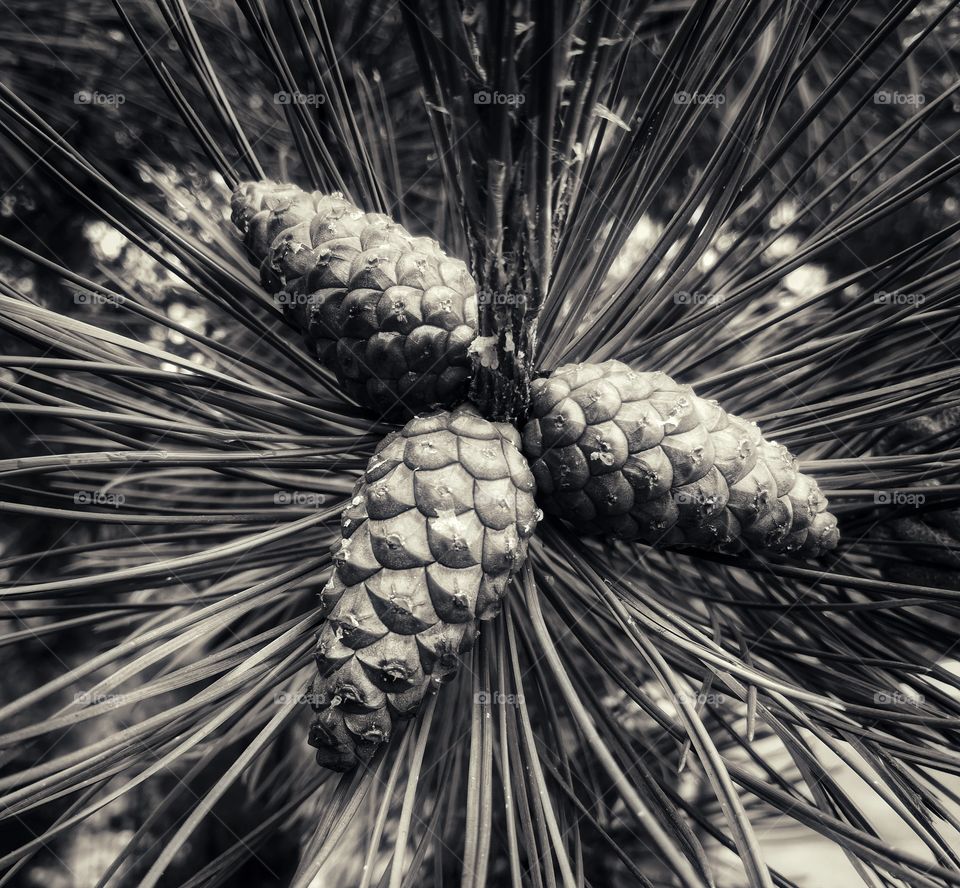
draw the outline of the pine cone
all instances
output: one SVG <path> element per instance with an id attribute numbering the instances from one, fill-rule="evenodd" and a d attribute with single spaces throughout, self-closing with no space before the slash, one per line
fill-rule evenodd
<path id="1" fill-rule="evenodd" d="M 815 480 L 797 471 L 796 460 L 783 446 L 763 438 L 756 424 L 727 414 L 716 402 L 704 400 L 662 373 L 637 372 L 617 360 L 598 364 L 568 364 L 532 384 L 530 418 L 523 430 L 523 451 L 529 457 L 543 510 L 564 517 L 582 531 L 662 545 L 689 545 L 725 551 L 747 548 L 815 555 L 835 547 L 839 537 L 835 521 Z"/>
<path id="2" fill-rule="evenodd" d="M 364 213 L 339 194 L 306 193 L 294 185 L 249 181 L 238 186 L 232 198 L 232 220 L 245 235 L 245 245 L 260 268 L 264 288 L 276 295 L 289 319 L 302 330 L 308 345 L 324 365 L 335 371 L 345 392 L 355 399 L 389 415 L 409 415 L 424 407 L 456 405 L 466 397 L 470 364 L 467 350 L 477 334 L 476 286 L 463 261 L 447 257 L 434 239 L 412 236 L 385 214 Z"/>
<path id="3" fill-rule="evenodd" d="M 520 436 L 512 426 L 485 421 L 470 406 L 415 418 L 380 444 L 342 517 L 342 543 L 335 555 L 335 572 L 320 597 L 326 618 L 315 649 L 318 672 L 310 698 L 318 716 L 311 728 L 310 743 L 318 748 L 317 762 L 336 770 L 347 770 L 368 759 L 390 735 L 394 719 L 413 715 L 431 686 L 453 677 L 459 666 L 460 654 L 470 649 L 477 633 L 477 622 L 496 616 L 509 578 L 522 564 L 539 516 L 534 499 L 534 479 L 519 449 Z"/>

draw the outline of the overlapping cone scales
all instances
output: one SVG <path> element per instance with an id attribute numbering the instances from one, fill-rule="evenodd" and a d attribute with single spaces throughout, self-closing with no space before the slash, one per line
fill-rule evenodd
<path id="1" fill-rule="evenodd" d="M 741 548 L 815 555 L 835 547 L 839 537 L 836 522 L 815 480 L 798 471 L 795 458 L 783 446 L 764 438 L 756 424 L 726 413 L 716 402 L 702 399 L 661 372 L 639 372 L 616 360 L 598 364 L 566 365 L 533 383 L 530 418 L 523 431 L 523 448 L 537 481 L 538 499 L 545 511 L 562 516 L 581 530 L 662 545 L 689 545 L 733 552 Z"/>
<path id="2" fill-rule="evenodd" d="M 310 700 L 318 714 L 309 736 L 321 765 L 344 771 L 367 759 L 390 735 L 395 719 L 413 715 L 431 686 L 455 674 L 462 654 L 474 644 L 478 622 L 497 615 L 510 575 L 521 566 L 539 516 L 534 498 L 534 479 L 519 449 L 519 434 L 511 426 L 487 422 L 469 408 L 417 417 L 383 441 L 367 468 L 342 519 L 342 543 L 334 555 L 335 571 L 321 598 L 326 618 L 316 649 L 318 673 Z"/>
<path id="3" fill-rule="evenodd" d="M 347 394 L 384 412 L 405 414 L 433 405 L 453 406 L 465 398 L 470 364 L 467 350 L 478 332 L 476 286 L 463 261 L 447 257 L 434 239 L 412 236 L 386 215 L 363 212 L 339 194 L 307 193 L 293 185 L 265 182 L 246 182 L 237 187 L 232 200 L 232 219 L 244 234 L 246 247 L 260 267 L 262 283 L 277 299 L 319 359 L 336 373 Z"/>

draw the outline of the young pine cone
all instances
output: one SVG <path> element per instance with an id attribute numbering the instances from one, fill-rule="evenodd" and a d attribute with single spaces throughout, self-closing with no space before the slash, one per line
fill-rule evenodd
<path id="1" fill-rule="evenodd" d="M 310 699 L 317 715 L 309 736 L 320 764 L 335 770 L 347 770 L 366 760 L 389 738 L 394 720 L 414 715 L 431 686 L 455 675 L 461 655 L 473 645 L 479 621 L 496 616 L 510 576 L 522 565 L 539 516 L 534 499 L 534 478 L 519 449 L 519 433 L 509 425 L 487 422 L 469 407 L 417 417 L 381 442 L 342 517 L 342 544 L 335 556 L 335 572 L 320 597 L 326 618 L 316 649 L 317 674 Z"/>
<path id="2" fill-rule="evenodd" d="M 363 212 L 339 194 L 307 193 L 293 185 L 268 182 L 245 182 L 237 187 L 232 199 L 232 219 L 244 235 L 247 249 L 259 266 L 264 287 L 275 295 L 289 319 L 302 331 L 308 345 L 324 365 L 334 371 L 347 394 L 385 414 L 408 416 L 425 407 L 457 405 L 466 397 L 470 364 L 467 350 L 477 334 L 476 286 L 463 261 L 447 257 L 434 239 L 413 236 L 384 214 Z"/>
<path id="3" fill-rule="evenodd" d="M 571 364 L 560 367 L 548 377 L 533 381 L 529 419 L 523 430 L 523 447 L 537 482 L 538 500 L 544 511 L 562 516 L 579 530 L 660 545 L 687 545 L 726 551 L 749 549 L 817 555 L 836 546 L 839 537 L 836 522 L 816 481 L 798 471 L 795 459 L 783 446 L 764 438 L 756 424 L 726 413 L 716 402 L 704 400 L 660 372 L 639 372 L 616 360 L 597 364 Z"/>

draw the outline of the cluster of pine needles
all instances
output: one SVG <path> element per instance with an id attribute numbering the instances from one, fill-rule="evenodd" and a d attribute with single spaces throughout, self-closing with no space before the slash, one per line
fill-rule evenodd
<path id="1" fill-rule="evenodd" d="M 842 884 L 960 886 L 959 562 L 942 585 L 891 580 L 894 570 L 960 555 L 895 536 L 891 523 L 958 508 L 960 425 L 908 443 L 889 444 L 889 431 L 960 405 L 960 221 L 956 221 L 957 2 L 526 0 L 520 2 L 212 3 L 116 1 L 101 8 L 104 42 L 58 4 L 38 3 L 6 50 L 22 61 L 96 72 L 97 82 L 70 85 L 131 98 L 115 108 L 74 103 L 15 66 L 0 75 L 0 146 L 5 190 L 36 195 L 34 210 L 5 213 L 0 248 L 45 285 L 0 277 L 0 521 L 0 643 L 5 672 L 0 710 L 0 887 L 65 856 L 71 837 L 111 810 L 132 819 L 94 885 L 235 884 L 414 886 L 796 885 L 768 861 L 774 838 L 834 844 L 847 858 Z M 305 742 L 318 592 L 329 578 L 340 513 L 373 448 L 392 426 L 345 398 L 261 287 L 226 218 L 229 190 L 241 179 L 279 178 L 349 197 L 437 240 L 470 263 L 483 291 L 524 292 L 522 311 L 483 307 L 480 333 L 495 336 L 503 368 L 535 349 L 537 369 L 615 358 L 677 377 L 786 445 L 826 492 L 843 534 L 839 548 L 818 562 L 666 550 L 584 538 L 546 520 L 497 620 L 485 625 L 467 665 L 367 767 L 341 776 L 316 767 Z M 99 261 L 77 268 L 55 226 L 37 227 L 60 212 L 105 223 L 201 309 L 209 324 L 189 323 L 140 281 Z M 134 126 L 142 138 L 114 151 L 70 136 L 77 119 L 87 132 Z M 784 278 L 818 263 L 831 270 L 825 284 L 784 299 Z M 656 233 L 625 275 L 610 274 L 640 223 Z M 123 78 L 102 61 L 114 43 L 135 53 Z"/>

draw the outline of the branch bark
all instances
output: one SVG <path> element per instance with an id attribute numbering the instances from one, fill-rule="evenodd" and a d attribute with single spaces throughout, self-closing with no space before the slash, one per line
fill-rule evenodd
<path id="1" fill-rule="evenodd" d="M 479 313 L 479 335 L 473 347 L 473 378 L 471 398 L 489 419 L 517 423 L 524 419 L 528 408 L 537 344 L 537 325 L 542 299 L 542 286 L 521 240 L 518 251 L 508 260 L 504 259 L 500 243 L 486 254 L 489 259 L 477 273 Z"/>

